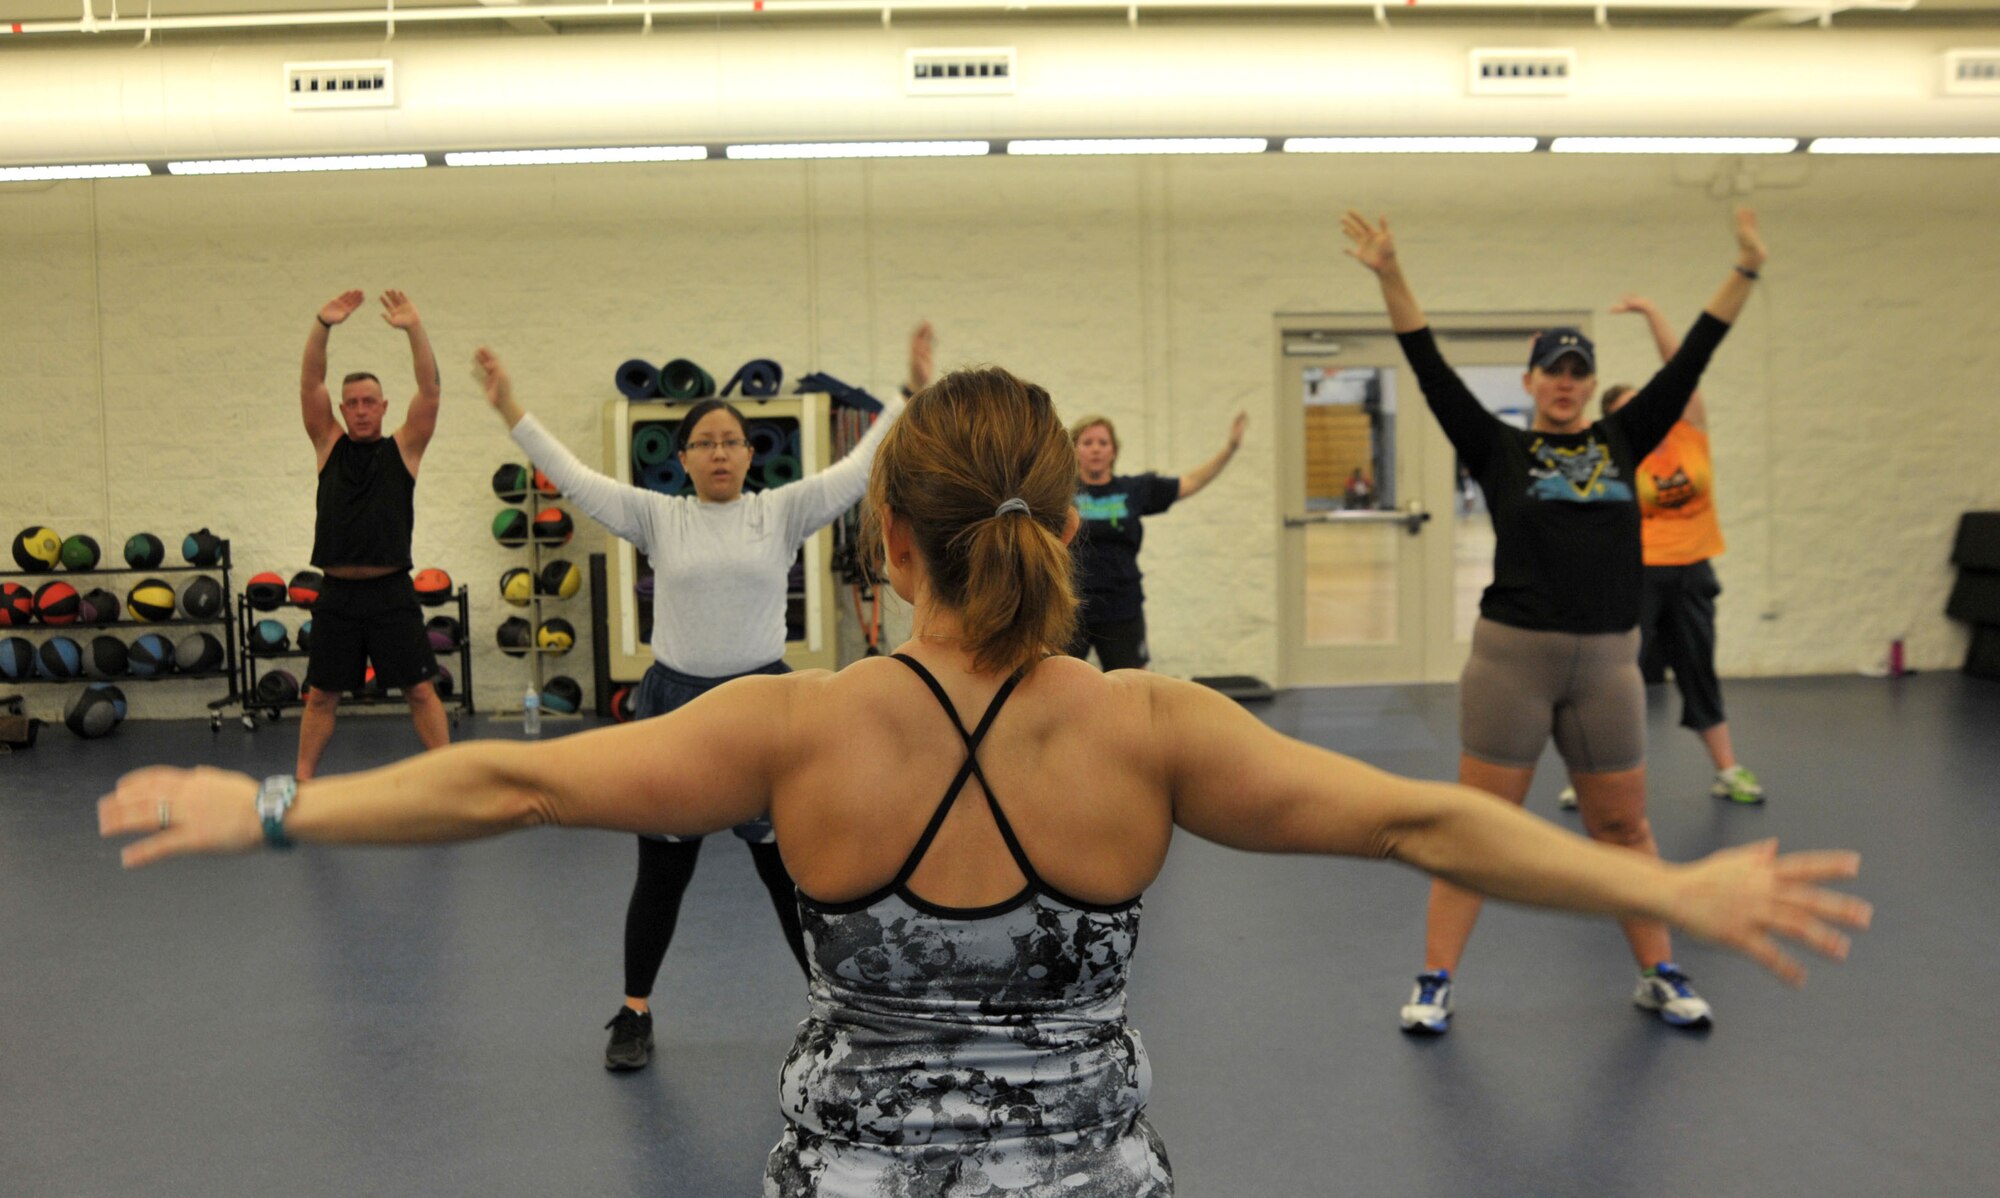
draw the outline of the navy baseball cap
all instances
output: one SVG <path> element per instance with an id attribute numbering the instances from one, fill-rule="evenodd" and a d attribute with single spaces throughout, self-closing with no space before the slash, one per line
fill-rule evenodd
<path id="1" fill-rule="evenodd" d="M 1578 329 L 1571 327 L 1559 327 L 1540 333 L 1535 339 L 1528 364 L 1530 369 L 1540 368 L 1546 370 L 1564 355 L 1577 355 L 1583 359 L 1591 373 L 1595 374 L 1594 343 Z"/>

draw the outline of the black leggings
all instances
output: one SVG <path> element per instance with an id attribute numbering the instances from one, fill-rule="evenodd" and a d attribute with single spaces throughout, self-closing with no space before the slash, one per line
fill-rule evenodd
<path id="1" fill-rule="evenodd" d="M 639 837 L 639 867 L 625 922 L 625 994 L 631 998 L 649 998 L 676 928 L 682 898 L 692 877 L 703 839 L 672 842 Z M 770 895 L 787 942 L 803 974 L 808 974 L 794 882 L 783 864 L 777 844 L 747 844 L 757 872 Z"/>

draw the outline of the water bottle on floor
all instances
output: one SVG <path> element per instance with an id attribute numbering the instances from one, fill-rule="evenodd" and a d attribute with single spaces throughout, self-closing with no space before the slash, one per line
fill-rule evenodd
<path id="1" fill-rule="evenodd" d="M 529 736 L 538 736 L 540 729 L 541 701 L 539 693 L 531 683 L 526 690 L 523 703 L 523 732 Z"/>

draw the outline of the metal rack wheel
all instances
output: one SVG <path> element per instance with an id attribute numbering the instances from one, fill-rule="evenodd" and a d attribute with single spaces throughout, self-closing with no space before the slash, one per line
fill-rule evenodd
<path id="1" fill-rule="evenodd" d="M 256 720 L 253 712 L 246 710 L 240 717 L 241 722 L 246 731 L 256 731 Z"/>

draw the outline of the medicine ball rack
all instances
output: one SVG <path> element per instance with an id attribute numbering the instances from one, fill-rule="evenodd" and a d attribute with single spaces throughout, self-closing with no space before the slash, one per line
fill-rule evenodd
<path id="1" fill-rule="evenodd" d="M 300 679 L 301 693 L 294 698 L 272 702 L 258 697 L 257 688 L 261 669 L 275 668 L 268 663 L 310 657 L 309 650 L 293 648 L 272 652 L 253 651 L 249 638 L 257 622 L 295 605 L 288 603 L 268 612 L 252 608 L 246 593 L 238 593 L 234 598 L 239 644 L 232 646 L 233 663 L 240 662 L 238 683 L 243 711 L 241 721 L 246 730 L 256 730 L 259 710 L 272 724 L 281 720 L 283 711 L 305 707 L 303 670 Z M 462 584 L 452 597 L 461 632 L 457 653 L 460 667 L 453 678 L 453 694 L 442 698 L 452 727 L 457 727 L 460 715 L 476 715 L 472 683 L 472 663 L 468 592 Z M 349 692 L 342 697 L 341 708 L 399 705 L 404 701 L 400 694 L 384 689 L 370 692 Z M 299 609 L 310 615 L 310 608 Z"/>
<path id="2" fill-rule="evenodd" d="M 183 673 L 169 668 L 151 676 L 123 675 L 100 677 L 84 674 L 72 679 L 55 679 L 38 676 L 6 680 L 6 685 L 54 684 L 87 686 L 94 683 L 128 684 L 222 678 L 230 684 L 230 693 L 207 703 L 211 731 L 220 731 L 223 710 L 240 702 L 237 622 L 229 603 L 225 602 L 218 617 L 145 620 L 128 618 L 96 623 L 45 624 L 39 622 L 0 629 L 0 635 L 10 636 L 31 633 L 72 636 L 87 649 L 86 637 L 116 629 L 137 629 L 142 633 L 170 627 L 221 627 L 226 660 L 220 669 L 198 674 Z M 220 575 L 220 585 L 225 596 L 230 593 L 231 542 L 219 539 L 219 560 L 214 566 L 161 566 L 150 568 L 96 568 L 88 570 L 57 570 L 38 573 L 0 572 L 0 581 L 25 582 L 35 589 L 50 582 L 119 575 L 140 577 L 182 574 Z M 125 609 L 125 598 L 121 596 L 121 614 Z M 180 600 L 176 591 L 176 611 Z"/>
<path id="3" fill-rule="evenodd" d="M 544 593 L 541 581 L 543 568 L 561 557 L 561 551 L 568 542 L 545 545 L 538 533 L 540 515 L 546 510 L 563 510 L 561 493 L 544 494 L 536 484 L 544 476 L 531 462 L 524 466 L 530 479 L 527 493 L 518 501 L 501 501 L 511 506 L 524 503 L 529 535 L 523 547 L 527 552 L 526 568 L 530 577 L 530 601 L 518 607 L 526 609 L 529 628 L 529 645 L 522 651 L 501 650 L 506 656 L 526 658 L 528 668 L 528 685 L 540 696 L 552 677 L 544 659 L 562 657 L 575 650 L 575 644 L 563 651 L 540 646 L 539 635 L 546 618 L 543 603 L 567 603 L 565 598 Z M 544 701 L 539 710 L 540 719 L 568 719 L 581 717 L 581 703 L 575 712 L 551 712 Z M 503 607 L 517 606 L 506 600 L 503 595 Z M 521 709 L 511 705 L 507 710 L 518 713 Z"/>

